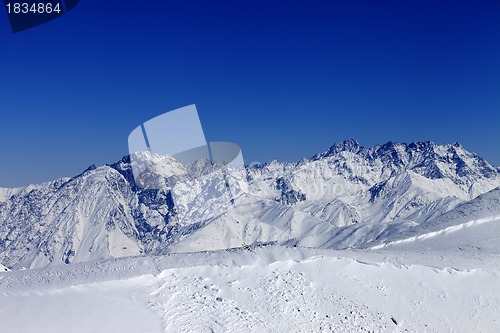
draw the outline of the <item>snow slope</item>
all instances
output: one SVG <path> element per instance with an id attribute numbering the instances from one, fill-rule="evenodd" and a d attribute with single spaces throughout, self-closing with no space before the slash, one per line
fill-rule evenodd
<path id="1" fill-rule="evenodd" d="M 385 238 L 381 244 L 374 246 L 375 249 L 386 248 L 411 248 L 441 250 L 453 248 L 475 248 L 500 254 L 500 188 L 497 188 L 457 207 L 452 210 L 426 222 Z"/>
<path id="2" fill-rule="evenodd" d="M 354 252 L 267 246 L 255 248 L 184 254 L 127 258 L 31 270 L 0 273 L 0 320 L 2 332 L 215 332 L 498 332 L 500 325 L 497 314 L 500 303 L 500 290 L 499 265 L 463 270 L 401 263 L 396 255 L 381 262 L 373 261 L 370 252 Z"/>
<path id="3" fill-rule="evenodd" d="M 454 250 L 473 252 L 484 253 L 492 253 L 500 256 L 499 246 L 500 242 L 500 215 L 494 217 L 476 220 L 444 228 L 438 231 L 426 233 L 406 239 L 396 241 L 386 244 L 373 247 L 373 249 L 399 250 L 430 251 L 436 252 Z"/>

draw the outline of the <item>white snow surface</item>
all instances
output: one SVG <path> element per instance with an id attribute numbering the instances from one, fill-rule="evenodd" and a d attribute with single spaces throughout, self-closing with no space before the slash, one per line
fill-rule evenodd
<path id="1" fill-rule="evenodd" d="M 367 251 L 342 251 L 266 246 L 246 249 L 125 258 L 29 270 L 0 273 L 0 327 L 3 332 L 69 332 L 329 332 L 498 332 L 500 328 L 498 313 L 500 305 L 500 265 L 477 265 L 475 269 L 451 268 L 443 260 L 438 268 L 432 254 L 419 256 L 425 264 L 412 264 L 412 257 L 403 258 L 392 253 L 375 253 Z"/>

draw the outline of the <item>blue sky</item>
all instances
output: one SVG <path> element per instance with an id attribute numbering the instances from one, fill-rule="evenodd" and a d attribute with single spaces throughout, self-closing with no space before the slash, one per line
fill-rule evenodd
<path id="1" fill-rule="evenodd" d="M 500 165 L 499 145 L 500 141 L 500 1 L 246 1 L 111 1 L 81 0 L 77 7 L 62 17 L 35 28 L 14 34 L 8 31 L 5 13 L 0 12 L 0 102 L 2 155 L 0 166 L 0 187 L 18 186 L 78 174 L 90 164 L 112 163 L 127 153 L 127 137 L 131 130 L 144 121 L 169 110 L 196 103 L 208 141 L 234 141 L 241 146 L 246 162 L 280 160 L 295 161 L 324 150 L 336 142 L 352 137 L 367 147 L 392 140 L 404 142 L 430 140 L 440 143 L 460 141 L 466 148 L 479 154 L 495 165 Z"/>

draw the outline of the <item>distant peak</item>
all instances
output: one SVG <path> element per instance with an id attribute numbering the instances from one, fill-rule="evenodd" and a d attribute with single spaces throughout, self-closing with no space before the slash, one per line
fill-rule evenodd
<path id="1" fill-rule="evenodd" d="M 273 158 L 271 161 L 266 163 L 267 166 L 276 166 L 282 163 L 276 158 Z"/>
<path id="2" fill-rule="evenodd" d="M 359 144 L 357 140 L 350 138 L 351 139 L 344 140 L 342 143 L 342 144 L 347 145 L 355 145 L 359 146 Z"/>
<path id="3" fill-rule="evenodd" d="M 396 143 L 392 141 L 388 141 L 388 142 L 382 145 L 381 148 L 381 149 L 385 150 L 389 149 L 393 149 L 396 146 L 401 145 L 398 143 Z"/>
<path id="4" fill-rule="evenodd" d="M 312 160 L 316 160 L 327 157 L 337 155 L 342 152 L 349 152 L 357 154 L 363 150 L 364 150 L 364 147 L 359 144 L 356 140 L 352 139 L 348 139 L 341 142 L 337 143 L 332 146 L 326 151 L 322 153 L 317 154 L 312 157 Z"/>
<path id="5" fill-rule="evenodd" d="M 337 152 L 342 151 L 349 151 L 355 153 L 359 152 L 363 147 L 355 140 L 353 139 L 348 139 L 336 144 L 335 144 L 328 150 Z"/>
<path id="6" fill-rule="evenodd" d="M 415 142 L 411 142 L 407 147 L 413 150 L 422 150 L 428 148 L 432 148 L 436 146 L 436 145 L 434 142 L 430 141 L 419 141 Z"/>

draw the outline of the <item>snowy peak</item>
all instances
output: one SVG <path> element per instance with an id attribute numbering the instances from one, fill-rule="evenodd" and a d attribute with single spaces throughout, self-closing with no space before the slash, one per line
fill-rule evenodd
<path id="1" fill-rule="evenodd" d="M 482 178 L 491 179 L 498 177 L 498 170 L 482 158 L 468 151 L 459 143 L 438 145 L 430 141 L 406 143 L 399 143 L 390 141 L 382 145 L 377 145 L 371 148 L 367 149 L 354 140 L 350 139 L 334 145 L 324 152 L 311 157 L 313 161 L 325 159 L 330 161 L 345 160 L 350 153 L 366 161 L 370 164 L 378 164 L 398 172 L 406 170 L 411 170 L 429 179 L 439 179 L 448 178 L 459 184 L 473 186 L 472 181 Z"/>
<path id="2" fill-rule="evenodd" d="M 87 261 L 97 257 L 136 255 L 141 252 L 141 246 L 132 240 L 137 233 L 133 217 L 130 212 L 129 205 L 133 199 L 130 187 L 117 171 L 105 166 L 91 169 L 78 176 L 65 181 L 54 182 L 45 187 L 23 191 L 12 197 L 0 206 L 0 217 L 2 221 L 0 228 L 1 239 L 0 246 L 5 262 L 10 266 L 38 267 L 54 263 L 66 263 Z"/>
<path id="3" fill-rule="evenodd" d="M 317 154 L 312 157 L 311 160 L 317 160 L 325 158 L 338 156 L 345 152 L 349 152 L 355 154 L 359 154 L 364 152 L 365 148 L 359 144 L 356 140 L 352 139 L 348 139 L 343 141 L 344 142 L 337 143 L 332 146 L 326 151 L 322 153 Z"/>

